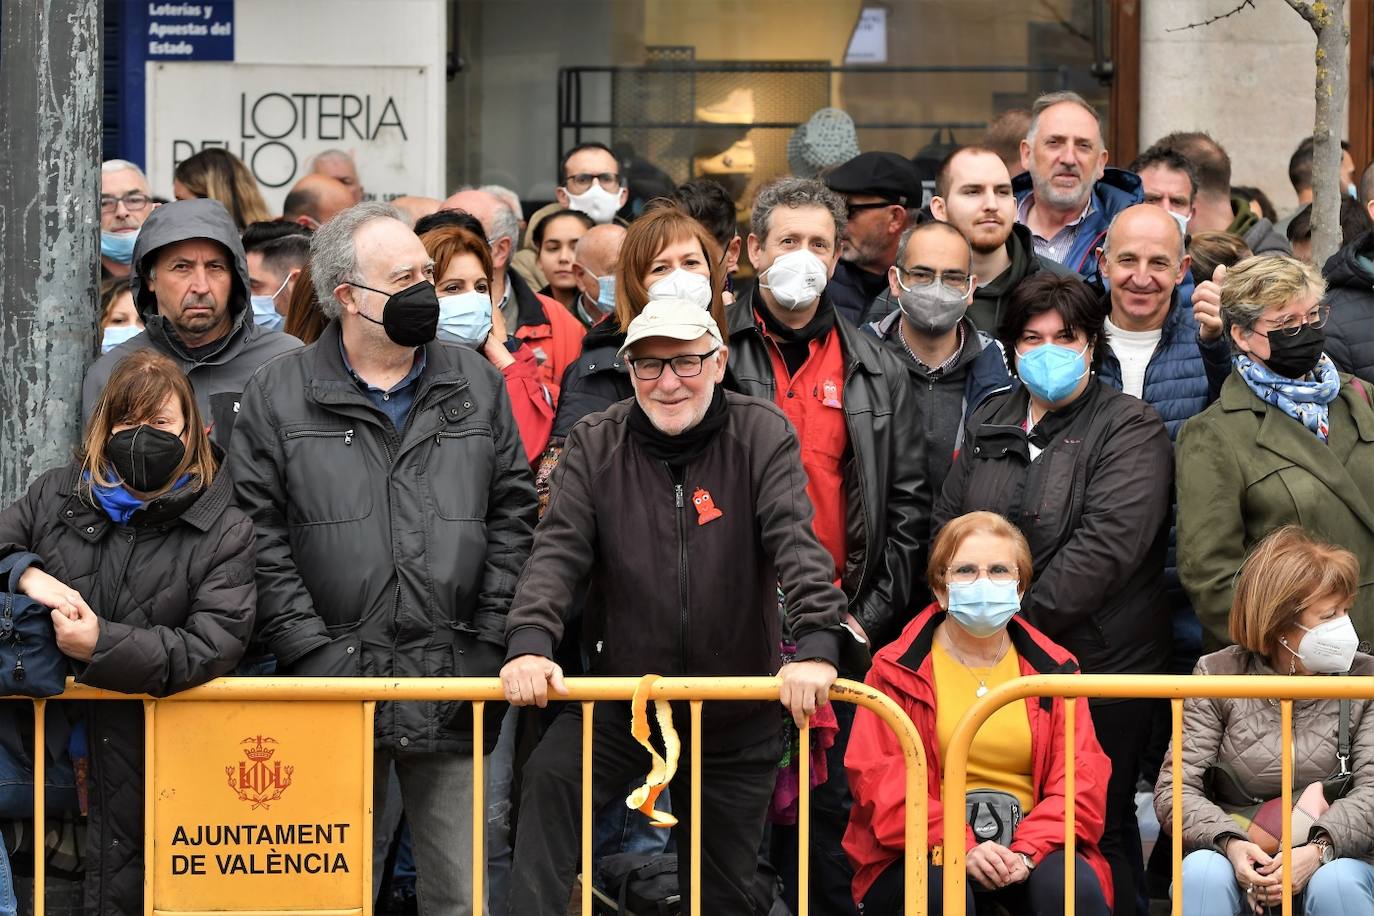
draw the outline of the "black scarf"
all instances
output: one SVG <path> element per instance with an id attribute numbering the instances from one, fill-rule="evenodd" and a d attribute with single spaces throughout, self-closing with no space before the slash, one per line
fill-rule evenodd
<path id="1" fill-rule="evenodd" d="M 763 321 L 767 335 L 775 340 L 790 374 L 794 375 L 805 364 L 810 352 L 810 342 L 827 334 L 835 325 L 835 310 L 828 296 L 824 294 L 811 321 L 800 329 L 793 329 L 784 324 L 761 302 L 758 311 Z"/>
<path id="2" fill-rule="evenodd" d="M 722 387 L 717 386 L 710 404 L 703 418 L 696 425 L 677 435 L 668 435 L 655 427 L 636 399 L 628 418 L 630 432 L 638 444 L 654 459 L 663 461 L 671 467 L 682 468 L 702 454 L 728 421 L 727 405 Z M 673 370 L 665 366 L 665 371 Z"/>

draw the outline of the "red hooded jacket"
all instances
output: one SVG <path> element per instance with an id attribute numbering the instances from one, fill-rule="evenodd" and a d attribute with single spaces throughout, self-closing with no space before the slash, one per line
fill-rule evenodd
<path id="1" fill-rule="evenodd" d="M 856 712 L 845 761 L 854 803 L 842 845 L 855 869 L 852 891 L 856 902 L 861 901 L 881 873 L 904 855 L 904 759 L 896 737 L 876 715 L 861 706 Z M 865 682 L 893 699 L 909 715 L 922 741 L 928 776 L 928 842 L 932 855 L 943 842 L 942 776 L 937 736 L 936 696 L 930 655 L 936 627 L 947 615 L 934 603 L 904 627 L 901 636 L 876 654 Z M 1010 848 L 1039 863 L 1045 855 L 1063 847 L 1064 787 L 1064 698 L 1026 698 L 1032 742 L 1034 805 L 1018 826 Z M 1103 831 L 1110 762 L 1097 741 L 1086 699 L 1077 699 L 1075 723 L 1075 829 L 1078 854 L 1088 860 L 1108 901 L 1113 895 L 1110 869 L 1097 846 Z M 1009 638 L 1019 656 L 1021 675 L 1078 673 L 1076 659 L 1017 615 L 1008 625 Z M 970 828 L 965 835 L 966 852 L 976 844 Z"/>

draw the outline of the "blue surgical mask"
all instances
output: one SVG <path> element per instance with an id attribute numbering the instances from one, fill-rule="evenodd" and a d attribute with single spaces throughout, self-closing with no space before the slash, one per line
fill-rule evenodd
<path id="1" fill-rule="evenodd" d="M 101 235 L 101 256 L 122 264 L 128 264 L 132 262 L 134 248 L 138 235 L 138 230 L 115 233 L 102 230 Z"/>
<path id="2" fill-rule="evenodd" d="M 102 335 L 101 352 L 106 353 L 123 343 L 142 333 L 144 329 L 140 326 L 132 325 L 119 325 L 105 328 Z"/>
<path id="3" fill-rule="evenodd" d="M 1049 403 L 1056 403 L 1069 396 L 1088 370 L 1084 357 L 1088 346 L 1078 351 L 1055 344 L 1045 344 L 1017 357 L 1017 374 L 1032 394 Z"/>
<path id="4" fill-rule="evenodd" d="M 440 311 L 437 335 L 440 340 L 462 344 L 477 349 L 484 343 L 492 328 L 492 304 L 489 294 L 472 290 L 466 292 L 439 298 Z"/>
<path id="5" fill-rule="evenodd" d="M 596 278 L 598 283 L 598 292 L 597 305 L 605 312 L 614 311 L 616 304 L 616 281 L 613 274 Z"/>
<path id="6" fill-rule="evenodd" d="M 279 330 L 284 322 L 284 317 L 276 310 L 276 300 L 290 281 L 291 276 L 289 273 L 276 292 L 269 296 L 251 296 L 250 300 L 253 313 L 254 323 L 269 330 Z"/>
<path id="7" fill-rule="evenodd" d="M 1000 632 L 1019 609 L 1018 580 L 995 582 L 982 575 L 970 584 L 948 584 L 948 612 L 958 625 L 973 636 L 985 638 Z"/>
<path id="8" fill-rule="evenodd" d="M 1354 199 L 1358 200 L 1357 186 L 1353 183 L 1348 183 L 1346 186 L 1346 191 L 1347 195 Z"/>

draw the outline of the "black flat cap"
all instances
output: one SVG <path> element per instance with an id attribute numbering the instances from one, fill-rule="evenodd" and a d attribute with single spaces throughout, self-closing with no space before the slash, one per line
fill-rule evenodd
<path id="1" fill-rule="evenodd" d="M 908 206 L 919 206 L 923 196 L 920 179 L 909 159 L 896 153 L 876 151 L 862 153 L 838 166 L 824 178 L 826 183 L 833 191 L 845 194 L 866 194 L 878 196 Z"/>

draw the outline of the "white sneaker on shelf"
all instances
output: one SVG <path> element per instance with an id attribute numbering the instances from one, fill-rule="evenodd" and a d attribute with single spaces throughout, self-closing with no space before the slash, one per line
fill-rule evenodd
<path id="1" fill-rule="evenodd" d="M 694 162 L 697 175 L 753 174 L 755 167 L 755 154 L 751 139 L 744 139 L 737 142 L 724 152 L 712 157 L 695 157 Z"/>
<path id="2" fill-rule="evenodd" d="M 711 105 L 696 107 L 696 119 L 700 122 L 720 124 L 731 123 L 753 123 L 755 118 L 754 94 L 751 88 L 736 88 L 726 98 Z"/>

